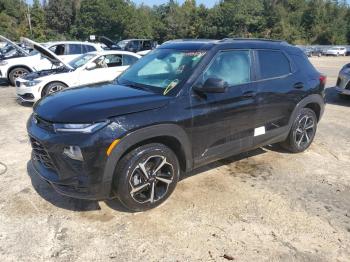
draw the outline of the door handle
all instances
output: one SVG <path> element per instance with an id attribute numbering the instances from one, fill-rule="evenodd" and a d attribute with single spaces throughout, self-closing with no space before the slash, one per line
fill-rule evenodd
<path id="1" fill-rule="evenodd" d="M 297 82 L 299 83 L 295 83 L 293 87 L 296 89 L 300 89 L 304 88 L 304 84 L 301 82 Z"/>
<path id="2" fill-rule="evenodd" d="M 247 91 L 243 93 L 243 97 L 246 98 L 251 98 L 256 96 L 256 92 L 252 91 Z"/>

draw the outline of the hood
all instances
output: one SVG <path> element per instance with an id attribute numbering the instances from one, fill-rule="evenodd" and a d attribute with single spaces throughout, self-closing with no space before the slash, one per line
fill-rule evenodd
<path id="1" fill-rule="evenodd" d="M 99 41 L 106 45 L 107 47 L 108 48 L 114 50 L 119 50 L 122 48 L 115 43 L 115 42 L 108 38 L 104 36 L 100 37 L 99 36 Z"/>
<path id="2" fill-rule="evenodd" d="M 62 60 L 54 53 L 48 49 L 41 45 L 27 38 L 22 37 L 21 40 L 21 41 L 30 46 L 34 49 L 38 51 L 42 56 L 48 59 L 51 63 L 55 65 L 62 64 L 66 67 L 70 69 L 74 69 L 71 66 Z"/>
<path id="3" fill-rule="evenodd" d="M 6 42 L 7 43 L 12 46 L 20 53 L 25 56 L 29 56 L 29 53 L 26 51 L 21 47 L 5 37 L 1 35 L 0 36 L 0 41 Z"/>
<path id="4" fill-rule="evenodd" d="M 55 123 L 91 123 L 105 120 L 111 117 L 144 111 L 159 108 L 167 104 L 171 97 L 169 97 L 154 93 L 109 82 L 109 83 L 98 84 L 76 88 L 68 89 L 46 97 L 35 104 L 34 111 L 38 116 L 48 121 Z"/>
<path id="5" fill-rule="evenodd" d="M 62 73 L 66 73 L 71 71 L 73 71 L 65 67 L 60 67 L 58 68 L 57 68 L 45 70 L 38 71 L 29 73 L 22 77 L 22 79 L 30 81 L 34 80 L 38 78 L 50 75 L 60 74 Z"/>

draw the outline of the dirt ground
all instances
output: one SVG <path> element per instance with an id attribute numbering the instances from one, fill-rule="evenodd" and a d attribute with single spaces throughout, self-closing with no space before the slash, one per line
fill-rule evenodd
<path id="1" fill-rule="evenodd" d="M 128 213 L 116 202 L 89 202 L 60 196 L 47 184 L 38 179 L 28 165 L 31 151 L 25 127 L 26 121 L 32 111 L 32 107 L 19 105 L 16 101 L 14 87 L 0 86 L 0 161 L 8 167 L 0 164 L 0 261 L 174 261 L 350 261 L 350 99 L 339 99 L 333 87 L 339 70 L 348 61 L 349 57 L 339 58 L 323 57 L 310 59 L 319 70 L 328 75 L 327 92 L 328 105 L 318 130 L 316 139 L 310 149 L 301 154 L 291 154 L 267 147 L 214 163 L 192 173 L 180 182 L 171 198 L 159 208 L 143 213 Z"/>

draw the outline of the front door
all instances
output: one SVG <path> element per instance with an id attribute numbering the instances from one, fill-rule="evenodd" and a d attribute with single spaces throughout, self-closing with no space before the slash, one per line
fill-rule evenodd
<path id="1" fill-rule="evenodd" d="M 213 93 L 199 94 L 192 90 L 191 99 L 191 108 L 193 116 L 192 140 L 194 159 L 197 166 L 225 157 L 250 148 L 251 147 L 254 133 L 255 97 L 255 87 L 251 84 L 252 74 L 251 70 L 252 52 L 249 50 L 230 50 L 226 51 L 220 51 L 213 59 L 208 67 L 201 76 L 196 85 L 202 85 L 209 78 L 218 78 L 227 82 L 229 86 L 225 93 Z"/>
<path id="2" fill-rule="evenodd" d="M 80 72 L 79 81 L 81 85 L 86 84 L 90 84 L 102 82 L 111 81 L 114 79 L 129 66 L 123 64 L 123 59 L 121 54 L 110 54 L 108 55 L 103 55 L 99 57 L 92 62 L 96 64 L 96 68 L 89 70 L 85 69 Z"/>

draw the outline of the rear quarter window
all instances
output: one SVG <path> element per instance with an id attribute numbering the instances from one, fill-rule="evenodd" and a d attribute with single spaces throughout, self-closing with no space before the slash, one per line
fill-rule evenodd
<path id="1" fill-rule="evenodd" d="M 291 73 L 291 66 L 289 61 L 287 57 L 281 51 L 269 50 L 258 50 L 257 52 L 258 68 L 260 73 L 258 78 L 259 80 L 268 79 L 279 77 L 287 75 Z"/>

